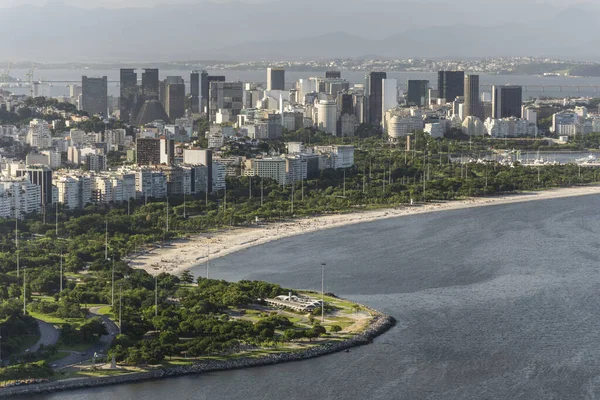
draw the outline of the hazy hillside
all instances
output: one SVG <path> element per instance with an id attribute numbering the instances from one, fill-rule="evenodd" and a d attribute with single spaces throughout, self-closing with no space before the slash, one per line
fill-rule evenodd
<path id="1" fill-rule="evenodd" d="M 559 56 L 595 60 L 600 59 L 594 50 L 594 40 L 600 35 L 598 7 L 573 7 L 557 10 L 550 6 L 533 9 L 523 4 L 519 13 L 510 13 L 495 3 L 485 6 L 485 18 L 474 18 L 477 13 L 468 3 L 454 4 L 432 0 L 417 2 L 376 2 L 308 0 L 304 2 L 273 1 L 253 4 L 242 1 L 222 3 L 202 2 L 190 5 L 163 5 L 149 8 L 95 9 L 82 9 L 58 3 L 41 6 L 19 6 L 0 9 L 0 59 L 52 61 L 79 60 L 177 60 L 215 58 L 230 59 L 355 57 L 368 54 L 395 57 L 476 57 L 510 55 Z M 501 5 L 516 4 L 512 0 Z"/>

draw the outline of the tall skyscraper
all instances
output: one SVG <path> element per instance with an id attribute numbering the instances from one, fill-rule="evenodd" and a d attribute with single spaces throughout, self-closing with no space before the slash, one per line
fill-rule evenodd
<path id="1" fill-rule="evenodd" d="M 464 71 L 438 71 L 438 94 L 439 98 L 444 99 L 448 102 L 453 102 L 458 96 L 464 96 L 465 88 L 464 86 L 465 82 Z"/>
<path id="2" fill-rule="evenodd" d="M 129 122 L 134 120 L 135 116 L 132 116 L 138 92 L 137 81 L 137 74 L 134 69 L 120 69 L 120 101 L 119 105 L 120 111 L 120 118 L 122 121 Z"/>
<path id="3" fill-rule="evenodd" d="M 203 71 L 201 85 L 202 83 L 201 89 L 203 105 L 203 109 L 205 106 L 205 112 L 210 115 L 210 86 L 211 82 L 225 82 L 226 78 L 225 76 L 211 76 L 206 73 L 206 71 Z M 204 80 L 204 79 L 206 79 L 206 85 Z"/>
<path id="4" fill-rule="evenodd" d="M 385 122 L 386 118 L 385 116 L 387 111 L 397 106 L 398 104 L 398 86 L 397 79 L 391 78 L 387 78 L 383 80 L 382 88 L 383 86 L 382 101 L 382 119 L 381 124 L 385 132 L 386 126 Z"/>
<path id="5" fill-rule="evenodd" d="M 326 71 L 325 76 L 326 79 L 340 79 L 341 77 L 341 72 L 339 71 Z"/>
<path id="6" fill-rule="evenodd" d="M 366 90 L 365 94 L 368 96 L 367 115 L 368 122 L 372 125 L 380 125 L 383 117 L 382 111 L 383 91 L 383 79 L 387 78 L 386 72 L 370 72 L 366 78 Z"/>
<path id="7" fill-rule="evenodd" d="M 163 101 L 163 106 L 170 120 L 173 121 L 177 118 L 182 118 L 185 114 L 185 84 L 183 79 L 178 76 L 169 76 L 164 81 L 162 86 L 164 93 L 161 97 Z"/>
<path id="8" fill-rule="evenodd" d="M 285 90 L 285 70 L 281 68 L 267 68 L 267 90 Z"/>
<path id="9" fill-rule="evenodd" d="M 408 106 L 423 106 L 427 105 L 428 99 L 429 80 L 408 80 L 407 100 Z"/>
<path id="10" fill-rule="evenodd" d="M 481 118 L 481 112 L 479 90 L 479 75 L 465 75 L 464 84 L 465 91 L 464 98 L 464 114 L 465 118 L 469 116 L 473 116 Z"/>
<path id="11" fill-rule="evenodd" d="M 207 71 L 203 70 L 200 76 L 200 113 L 208 112 L 208 107 L 207 109 L 208 104 L 209 90 L 209 84 L 208 79 L 209 75 Z"/>
<path id="12" fill-rule="evenodd" d="M 341 93 L 337 98 L 338 106 L 341 115 L 346 115 L 348 114 L 353 115 L 354 113 L 354 109 L 353 98 L 352 94 L 345 93 Z"/>
<path id="13" fill-rule="evenodd" d="M 100 78 L 89 78 L 86 76 L 82 76 L 82 97 L 81 110 L 86 112 L 90 115 L 99 114 L 107 117 L 108 110 L 107 76 Z"/>
<path id="14" fill-rule="evenodd" d="M 144 69 L 142 75 L 142 94 L 145 100 L 159 100 L 159 69 Z"/>
<path id="15" fill-rule="evenodd" d="M 210 83 L 209 121 L 214 122 L 216 121 L 216 115 L 219 110 L 226 111 L 229 113 L 229 119 L 235 122 L 243 107 L 243 82 L 224 82 L 216 81 Z"/>
<path id="16" fill-rule="evenodd" d="M 190 75 L 190 108 L 192 113 L 200 113 L 200 75 L 198 71 L 192 71 Z"/>
<path id="17" fill-rule="evenodd" d="M 492 88 L 492 119 L 498 119 L 512 117 L 521 118 L 522 110 L 522 86 L 498 86 L 494 85 Z"/>

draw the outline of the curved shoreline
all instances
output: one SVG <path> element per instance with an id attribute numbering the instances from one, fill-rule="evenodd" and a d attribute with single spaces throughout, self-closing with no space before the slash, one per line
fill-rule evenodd
<path id="1" fill-rule="evenodd" d="M 206 373 L 273 365 L 281 363 L 305 360 L 343 351 L 351 348 L 369 344 L 377 337 L 386 332 L 394 326 L 396 322 L 394 318 L 374 310 L 367 306 L 359 305 L 375 314 L 365 330 L 348 339 L 314 346 L 304 350 L 278 354 L 272 354 L 257 358 L 251 357 L 244 357 L 232 360 L 212 360 L 199 362 L 189 366 L 160 369 L 153 371 L 98 378 L 84 378 L 66 381 L 60 381 L 0 389 L 0 397 L 38 394 L 90 388 L 129 383 L 135 383 L 194 374 L 200 375 Z"/>
<path id="2" fill-rule="evenodd" d="M 263 225 L 236 228 L 195 235 L 187 239 L 177 239 L 161 248 L 155 248 L 144 254 L 128 260 L 132 268 L 143 269 L 152 274 L 155 273 L 152 266 L 158 263 L 164 267 L 163 271 L 177 275 L 186 270 L 200 267 L 209 254 L 212 260 L 243 250 L 281 239 L 299 235 L 312 233 L 323 230 L 348 226 L 356 224 L 433 212 L 457 210 L 461 209 L 572 197 L 600 194 L 600 185 L 589 185 L 501 195 L 497 196 L 468 198 L 463 200 L 443 201 L 412 205 L 401 205 L 396 207 L 354 211 L 336 214 L 329 214 L 295 219 L 279 222 L 268 222 Z"/>

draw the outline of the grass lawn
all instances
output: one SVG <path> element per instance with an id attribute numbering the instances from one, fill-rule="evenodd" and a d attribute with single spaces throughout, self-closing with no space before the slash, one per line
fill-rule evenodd
<path id="1" fill-rule="evenodd" d="M 166 360 L 161 363 L 162 366 L 166 368 L 174 367 L 179 366 L 184 366 L 193 364 L 195 360 L 193 359 L 173 358 L 173 360 Z"/>
<path id="2" fill-rule="evenodd" d="M 62 318 L 49 315 L 35 312 L 31 311 L 28 311 L 28 314 L 34 318 L 39 319 L 45 322 L 55 325 L 71 324 L 72 325 L 77 326 L 84 322 L 86 318 Z"/>
<path id="3" fill-rule="evenodd" d="M 112 307 L 108 305 L 101 307 L 98 311 L 99 314 L 107 316 L 114 319 L 114 316 L 111 310 Z"/>
<path id="4" fill-rule="evenodd" d="M 33 300 L 44 301 L 54 303 L 55 301 L 54 297 L 50 296 L 37 295 L 33 295 L 31 296 Z"/>

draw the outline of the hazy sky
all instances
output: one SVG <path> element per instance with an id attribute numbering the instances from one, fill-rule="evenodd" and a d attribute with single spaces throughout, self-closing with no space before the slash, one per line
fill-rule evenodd
<path id="1" fill-rule="evenodd" d="M 30 4 L 40 5 L 48 3 L 61 3 L 69 5 L 78 6 L 83 8 L 106 7 L 116 8 L 123 7 L 147 7 L 159 4 L 171 4 L 200 3 L 208 1 L 217 3 L 228 2 L 232 0 L 0 0 L 0 7 L 8 7 L 17 5 Z M 580 4 L 593 4 L 593 1 L 571 0 L 521 0 L 517 3 L 530 5 L 551 3 L 552 4 L 573 5 Z M 497 0 L 482 0 L 478 1 L 468 0 L 457 0 L 454 4 L 457 6 L 471 2 L 480 5 L 483 3 L 497 3 Z M 251 3 L 275 1 L 282 1 L 280 0 L 234 0 L 247 3 Z M 383 0 L 396 3 L 398 2 L 405 3 L 411 0 Z M 441 0 L 425 0 L 424 3 L 430 3 L 441 2 Z M 323 3 L 327 3 L 329 0 L 324 0 Z"/>
<path id="2" fill-rule="evenodd" d="M 159 4 L 174 4 L 199 3 L 207 1 L 218 2 L 224 2 L 229 0 L 0 0 L 0 7 L 6 7 L 25 4 L 29 4 L 42 5 L 48 3 L 61 3 L 85 8 L 104 7 L 118 8 L 123 7 L 147 7 Z M 256 0 L 242 0 L 246 2 L 254 1 Z"/>

